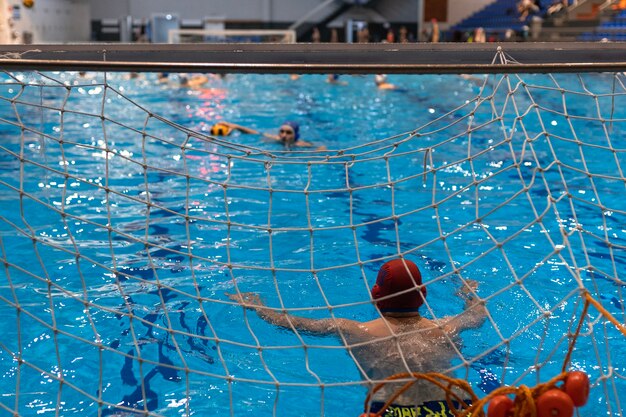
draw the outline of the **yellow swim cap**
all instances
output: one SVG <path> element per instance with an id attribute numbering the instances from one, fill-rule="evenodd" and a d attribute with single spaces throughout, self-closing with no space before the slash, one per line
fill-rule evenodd
<path id="1" fill-rule="evenodd" d="M 230 134 L 232 130 L 232 128 L 226 124 L 221 122 L 216 124 L 211 127 L 211 134 L 215 136 L 226 136 Z"/>

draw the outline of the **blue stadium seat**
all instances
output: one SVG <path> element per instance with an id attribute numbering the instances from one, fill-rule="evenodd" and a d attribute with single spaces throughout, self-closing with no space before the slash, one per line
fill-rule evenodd
<path id="1" fill-rule="evenodd" d="M 516 31 L 521 30 L 528 21 L 520 21 L 519 14 L 517 10 L 517 0 L 498 0 L 489 4 L 472 15 L 451 27 L 451 31 L 470 32 L 479 27 L 483 27 L 487 33 L 499 32 L 503 32 L 508 29 L 512 29 Z"/>

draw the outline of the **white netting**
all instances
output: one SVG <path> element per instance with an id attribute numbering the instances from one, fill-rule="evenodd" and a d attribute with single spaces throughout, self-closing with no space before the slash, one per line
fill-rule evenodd
<path id="1" fill-rule="evenodd" d="M 212 102 L 209 114 L 249 112 L 268 98 L 267 84 L 234 74 L 229 82 L 260 98 L 252 103 L 234 97 L 228 113 L 219 105 L 228 86 L 212 76 L 201 93 L 184 90 L 173 99 L 152 73 L 124 80 L 121 74 L 4 73 L 0 87 L 0 246 L 1 260 L 0 415 L 341 415 L 359 415 L 367 389 L 377 382 L 367 378 L 368 363 L 358 363 L 357 345 L 347 349 L 342 339 L 276 328 L 230 300 L 225 293 L 258 292 L 270 308 L 309 318 L 341 317 L 362 321 L 378 318 L 368 293 L 382 262 L 401 255 L 420 265 L 429 294 L 423 309 L 429 319 L 460 313 L 464 302 L 452 294 L 471 280 L 479 281 L 478 294 L 486 304 L 489 319 L 478 329 L 464 331 L 457 355 L 444 370 L 471 382 L 479 396 L 502 384 L 535 384 L 559 374 L 579 320 L 586 290 L 622 323 L 625 221 L 622 133 L 626 125 L 623 74 L 442 76 L 439 86 L 462 83 L 461 95 L 446 98 L 458 105 L 443 109 L 431 103 L 442 91 L 425 91 L 421 96 L 382 95 L 373 100 L 409 100 L 403 108 L 391 107 L 373 115 L 355 103 L 350 126 L 331 121 L 314 142 L 328 145 L 329 151 L 284 150 L 249 136 L 212 137 L 192 118 L 209 113 L 193 106 L 196 101 Z M 625 337 L 591 307 L 568 366 L 586 371 L 592 380 L 591 404 L 579 410 L 582 415 L 623 415 Z M 350 80 L 359 91 L 374 83 L 357 76 Z M 388 137 L 367 134 L 369 128 L 394 132 Z M 298 104 L 317 100 L 309 90 Z M 270 119 L 273 109 L 259 108 L 263 118 Z M 432 77 L 418 79 L 418 86 L 434 82 Z M 332 101 L 330 112 L 344 114 Z"/>

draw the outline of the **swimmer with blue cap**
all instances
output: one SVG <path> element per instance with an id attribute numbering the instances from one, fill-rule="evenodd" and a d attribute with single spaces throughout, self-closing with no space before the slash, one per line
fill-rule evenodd
<path id="1" fill-rule="evenodd" d="M 265 138 L 279 142 L 288 148 L 297 147 L 312 147 L 316 146 L 312 142 L 305 141 L 300 138 L 300 128 L 298 123 L 294 121 L 286 121 L 281 124 L 278 130 L 278 134 L 263 133 L 257 130 L 229 122 L 222 121 L 212 127 L 211 132 L 219 132 L 217 125 L 230 127 L 230 129 L 227 134 L 230 134 L 234 130 L 249 134 L 256 134 L 261 135 Z M 323 146 L 321 146 L 316 149 L 321 150 L 327 149 Z"/>
<path id="2" fill-rule="evenodd" d="M 278 138 L 272 138 L 281 142 L 285 145 L 295 145 L 298 141 L 300 139 L 299 124 L 295 122 L 291 121 L 285 121 L 279 128 L 278 134 Z"/>
<path id="3" fill-rule="evenodd" d="M 338 74 L 328 74 L 327 77 L 326 82 L 330 84 L 339 85 L 347 85 L 348 83 L 339 79 L 340 75 Z"/>
<path id="4" fill-rule="evenodd" d="M 240 292 L 226 295 L 243 307 L 255 311 L 261 319 L 276 326 L 293 331 L 300 331 L 319 336 L 334 336 L 347 346 L 367 381 L 381 381 L 395 374 L 411 372 L 420 373 L 449 371 L 453 359 L 463 359 L 459 355 L 461 346 L 459 334 L 465 330 L 482 326 L 486 318 L 486 311 L 483 303 L 477 295 L 478 283 L 465 279 L 463 288 L 457 293 L 465 302 L 464 311 L 458 315 L 431 319 L 421 316 L 420 307 L 425 303 L 427 293 L 420 270 L 414 262 L 404 258 L 395 258 L 381 265 L 370 295 L 372 304 L 376 307 L 378 317 L 370 321 L 363 322 L 336 316 L 337 310 L 328 319 L 315 319 L 297 316 L 283 309 L 267 307 L 258 293 Z M 446 395 L 444 390 L 425 380 L 416 380 L 414 384 L 397 398 L 381 415 L 401 415 L 426 416 L 428 410 L 439 412 L 447 408 Z M 406 381 L 396 383 L 388 382 L 373 394 L 364 413 L 376 413 L 382 410 L 385 403 Z M 468 402 L 466 393 L 452 389 L 458 398 Z M 437 310 L 436 304 L 432 302 L 431 307 Z"/>

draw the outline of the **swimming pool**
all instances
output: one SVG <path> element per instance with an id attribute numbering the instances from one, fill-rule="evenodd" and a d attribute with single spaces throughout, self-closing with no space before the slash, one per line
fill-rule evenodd
<path id="1" fill-rule="evenodd" d="M 472 382 L 479 397 L 501 383 L 534 385 L 559 373 L 582 307 L 577 279 L 622 322 L 625 222 L 622 136 L 625 122 L 623 76 L 608 74 L 513 75 L 509 76 L 389 75 L 397 91 L 376 91 L 372 76 L 341 76 L 346 85 L 329 85 L 323 75 L 233 75 L 212 78 L 200 89 L 180 88 L 176 74 L 159 84 L 154 73 L 132 78 L 127 74 L 25 73 L 3 75 L 0 110 L 0 245 L 4 266 L 1 270 L 0 415 L 133 415 L 131 408 L 157 415 L 359 415 L 366 394 L 356 366 L 339 341 L 275 328 L 230 302 L 225 294 L 237 290 L 259 292 L 269 305 L 318 319 L 335 315 L 363 321 L 375 318 L 368 291 L 383 260 L 401 253 L 421 266 L 429 293 L 426 316 L 439 317 L 460 312 L 463 304 L 454 294 L 464 278 L 479 281 L 479 294 L 486 299 L 491 319 L 480 329 L 463 333 L 463 353 L 469 364 L 455 361 L 456 375 Z M 593 310 L 572 356 L 572 367 L 585 370 L 594 382 L 590 402 L 581 415 L 622 415 L 619 392 L 624 392 L 624 337 Z M 286 119 L 300 122 L 302 138 L 327 147 L 328 151 L 289 150 L 251 134 L 209 138 L 209 128 L 214 120 L 226 120 L 272 133 Z"/>

